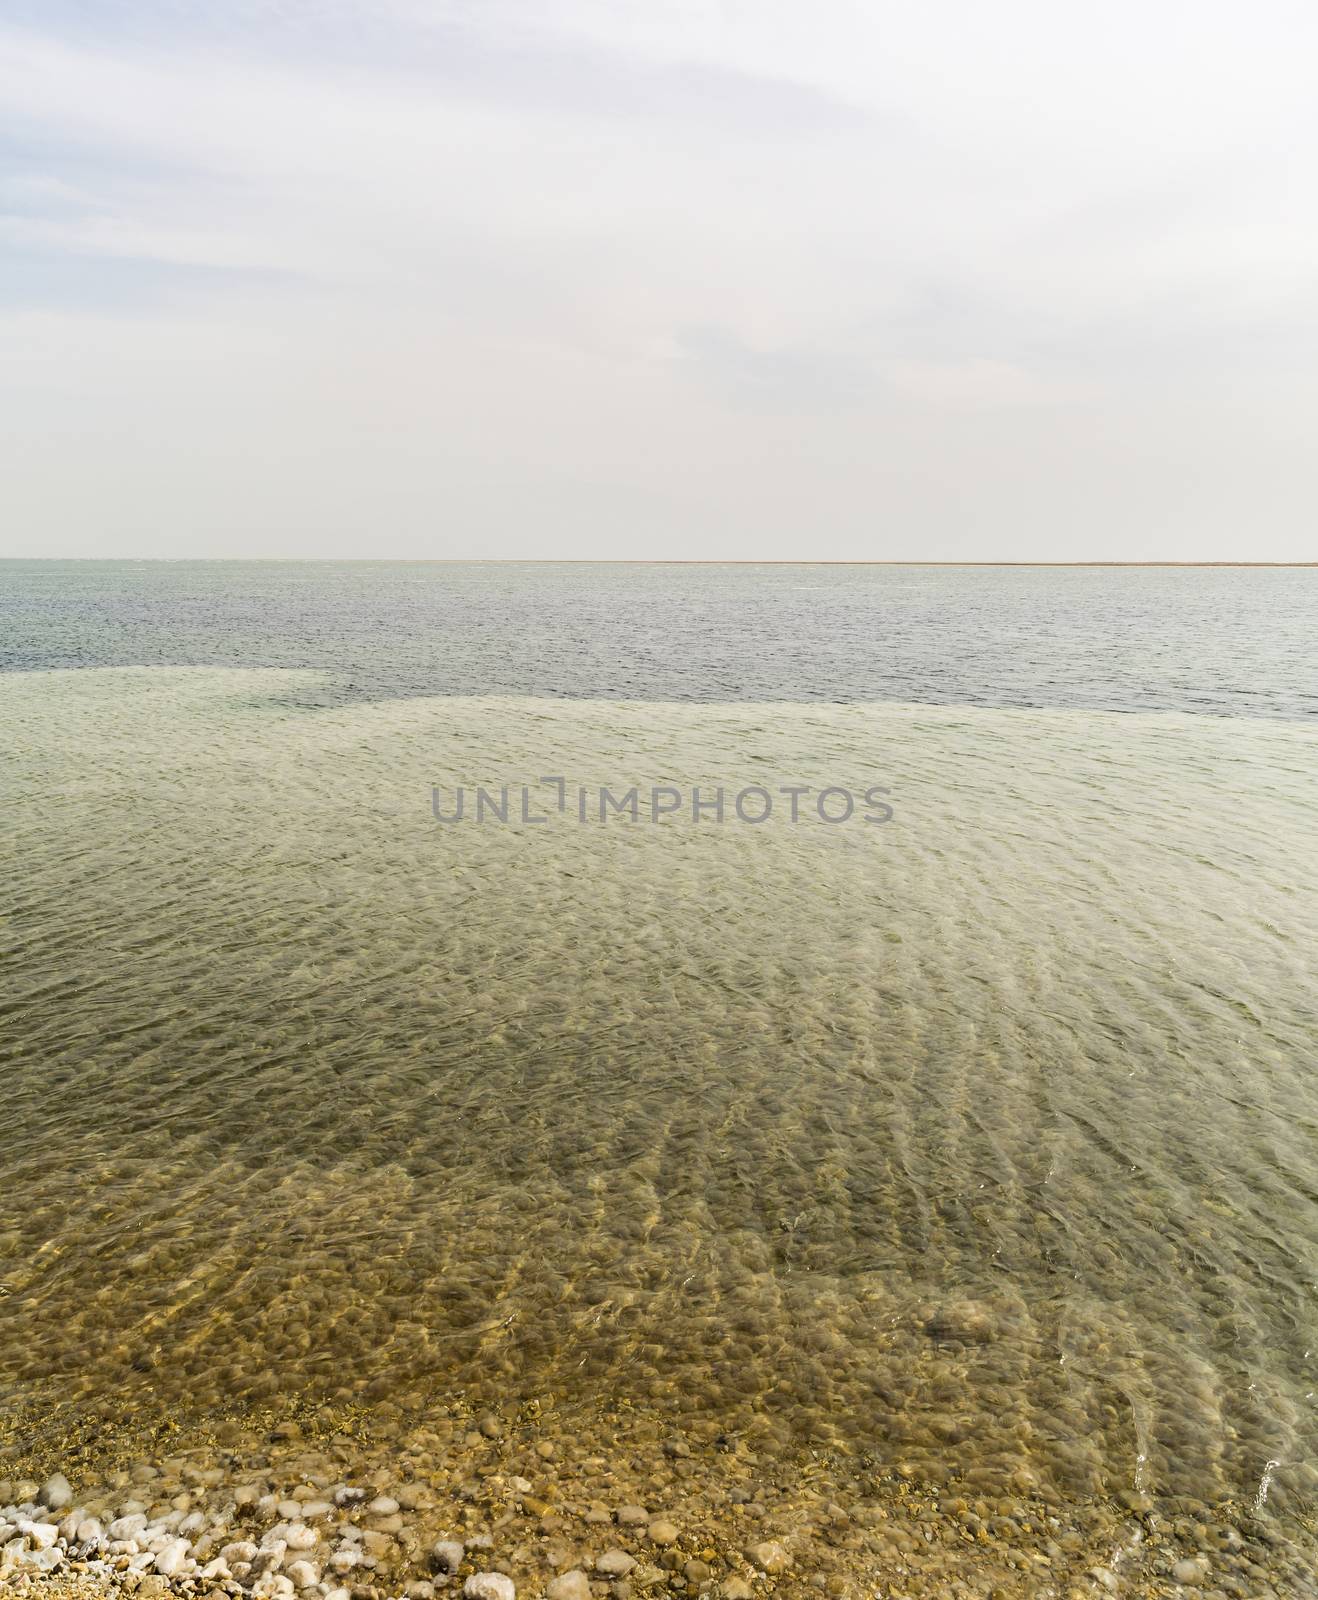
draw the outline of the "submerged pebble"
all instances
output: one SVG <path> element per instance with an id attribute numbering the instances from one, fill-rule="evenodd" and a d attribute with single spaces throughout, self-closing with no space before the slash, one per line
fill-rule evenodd
<path id="1" fill-rule="evenodd" d="M 546 1589 L 547 1600 L 591 1600 L 591 1591 L 589 1579 L 585 1573 L 579 1569 L 573 1569 L 553 1579 Z"/>
<path id="2" fill-rule="evenodd" d="M 73 1498 L 71 1486 L 61 1472 L 51 1475 L 41 1487 L 37 1496 L 39 1503 L 51 1510 L 60 1510 L 69 1505 Z"/>
<path id="3" fill-rule="evenodd" d="M 463 1593 L 465 1600 L 515 1600 L 515 1586 L 512 1579 L 499 1572 L 481 1572 L 470 1576 L 464 1584 Z"/>
<path id="4" fill-rule="evenodd" d="M 464 1545 L 457 1540 L 443 1539 L 434 1543 L 430 1553 L 432 1562 L 437 1572 L 449 1574 L 456 1574 L 463 1563 L 465 1555 Z"/>

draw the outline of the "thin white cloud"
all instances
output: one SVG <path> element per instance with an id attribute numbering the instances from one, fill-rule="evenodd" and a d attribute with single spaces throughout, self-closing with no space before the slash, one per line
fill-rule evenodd
<path id="1" fill-rule="evenodd" d="M 1084 16 L 1028 0 L 1000 5 L 643 5 L 629 1 L 238 5 L 215 11 L 135 0 L 94 12 L 54 0 L 0 29 L 0 125 L 10 152 L 0 172 L 0 418 L 10 550 L 347 552 L 615 554 L 620 521 L 687 554 L 986 555 L 1202 555 L 1307 553 L 1314 484 L 1294 415 L 1315 403 L 1318 223 L 1301 182 L 1318 148 L 1307 70 L 1318 21 L 1295 5 L 1114 6 Z M 1251 473 L 1269 478 L 1270 528 L 1240 533 Z"/>

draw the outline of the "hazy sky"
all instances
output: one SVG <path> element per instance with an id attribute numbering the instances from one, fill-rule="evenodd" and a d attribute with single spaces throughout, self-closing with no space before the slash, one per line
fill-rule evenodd
<path id="1" fill-rule="evenodd" d="M 1179 559 L 1318 557 L 1318 12 L 1312 1 L 996 0 L 647 0 L 0 0 L 0 554 Z"/>

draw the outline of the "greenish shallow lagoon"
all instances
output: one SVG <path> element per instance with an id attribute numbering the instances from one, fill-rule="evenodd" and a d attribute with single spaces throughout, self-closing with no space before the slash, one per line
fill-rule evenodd
<path id="1" fill-rule="evenodd" d="M 1317 740 L 1307 724 L 1263 719 L 899 704 L 682 703 L 427 696 L 307 709 L 314 672 L 166 667 L 18 673 L 0 680 L 5 749 L 5 1161 L 0 1376 L 11 1446 L 53 1458 L 89 1428 L 191 1428 L 297 1401 L 424 1417 L 439 1394 L 481 1404 L 602 1405 L 709 1422 L 761 1452 L 825 1451 L 932 1482 L 1037 1486 L 1059 1497 L 1133 1492 L 1302 1515 L 1314 1496 L 1318 983 Z M 895 813 L 887 826 L 657 824 L 437 825 L 431 785 L 517 783 L 548 772 L 585 784 L 886 783 Z"/>

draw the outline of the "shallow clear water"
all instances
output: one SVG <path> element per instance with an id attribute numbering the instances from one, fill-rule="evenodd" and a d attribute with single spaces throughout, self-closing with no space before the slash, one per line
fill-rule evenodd
<path id="1" fill-rule="evenodd" d="M 1181 661 L 1186 684 L 1214 682 L 1215 715 L 1058 705 L 1057 679 L 1032 682 L 1045 708 L 800 697 L 672 700 L 423 693 L 399 662 L 382 597 L 375 670 L 396 692 L 354 702 L 324 670 L 174 665 L 23 671 L 0 678 L 6 789 L 3 881 L 5 1196 L 0 1228 L 0 1397 L 22 1429 L 76 1428 L 83 1407 L 193 1419 L 292 1393 L 424 1410 L 434 1396 L 591 1398 L 698 1412 L 772 1448 L 813 1441 L 945 1479 L 958 1471 L 1075 1494 L 1120 1490 L 1303 1507 L 1318 1481 L 1314 1365 L 1318 1255 L 1318 743 L 1313 725 L 1285 713 L 1303 687 L 1256 638 L 1268 715 L 1234 715 L 1220 654 Z M 553 772 L 585 785 L 886 784 L 890 824 L 627 822 L 438 825 L 430 786 L 515 783 Z M 1290 609 L 1315 608 L 1318 576 L 1291 575 Z M 826 680 L 828 641 L 798 633 L 794 644 Z M 999 699 L 1015 701 L 1024 668 L 1009 653 Z"/>

